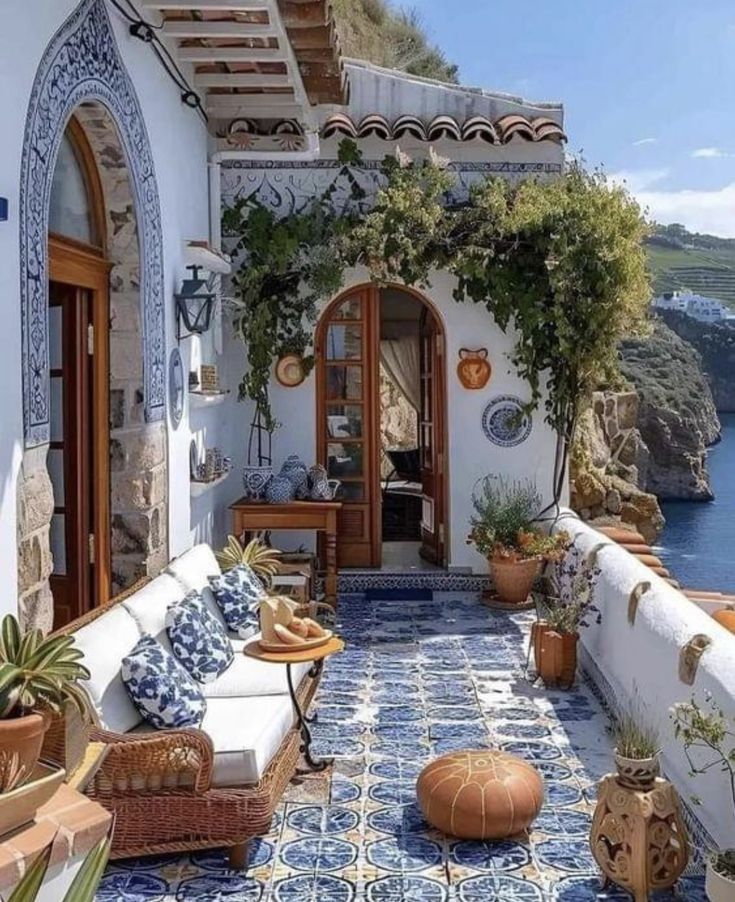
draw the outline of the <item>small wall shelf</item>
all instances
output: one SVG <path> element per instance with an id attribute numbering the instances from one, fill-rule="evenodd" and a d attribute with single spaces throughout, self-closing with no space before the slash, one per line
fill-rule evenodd
<path id="1" fill-rule="evenodd" d="M 191 497 L 199 497 L 225 481 L 229 477 L 231 470 L 222 474 L 213 480 L 205 482 L 197 481 L 192 480 L 190 484 L 190 491 Z"/>
<path id="2" fill-rule="evenodd" d="M 190 408 L 200 409 L 204 409 L 221 404 L 229 393 L 226 391 L 211 392 L 191 391 L 190 389 L 189 394 Z"/>

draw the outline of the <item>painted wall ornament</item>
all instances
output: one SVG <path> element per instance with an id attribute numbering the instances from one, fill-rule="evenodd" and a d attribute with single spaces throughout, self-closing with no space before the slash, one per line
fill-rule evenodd
<path id="1" fill-rule="evenodd" d="M 147 421 L 163 419 L 166 400 L 166 379 L 162 229 L 159 197 L 150 144 L 136 92 L 122 61 L 104 0 L 82 0 L 51 40 L 43 54 L 34 80 L 26 120 L 20 179 L 20 248 L 24 429 L 26 448 L 49 443 L 48 255 L 47 242 L 50 195 L 56 158 L 65 127 L 74 109 L 83 102 L 98 101 L 108 110 L 118 129 L 130 174 L 139 240 L 143 333 L 144 400 Z"/>
<path id="2" fill-rule="evenodd" d="M 295 354 L 290 354 L 283 357 L 278 360 L 275 368 L 275 375 L 278 382 L 285 387 L 296 387 L 303 383 L 306 377 L 304 363 L 302 358 Z"/>
<path id="3" fill-rule="evenodd" d="M 168 386 L 169 394 L 169 414 L 173 428 L 177 429 L 183 417 L 185 398 L 185 386 L 183 362 L 178 348 L 173 348 L 169 360 Z"/>
<path id="4" fill-rule="evenodd" d="M 485 408 L 482 418 L 482 428 L 485 435 L 492 443 L 502 447 L 514 447 L 523 443 L 531 433 L 533 424 L 531 416 L 524 411 L 524 404 L 519 398 L 509 395 L 502 395 L 493 399 Z"/>
<path id="5" fill-rule="evenodd" d="M 457 374 L 463 387 L 470 390 L 478 390 L 484 388 L 490 380 L 492 373 L 492 367 L 488 359 L 488 351 L 486 347 L 474 351 L 463 347 L 459 352 L 460 360 L 457 366 Z"/>

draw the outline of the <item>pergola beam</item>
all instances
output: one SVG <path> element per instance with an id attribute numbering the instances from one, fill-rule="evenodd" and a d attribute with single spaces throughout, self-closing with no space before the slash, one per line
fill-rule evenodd
<path id="1" fill-rule="evenodd" d="M 197 73 L 194 77 L 195 84 L 203 88 L 286 88 L 291 86 L 292 82 L 289 75 L 281 74 L 239 73 Z"/>
<path id="2" fill-rule="evenodd" d="M 243 12 L 247 13 L 254 12 L 262 12 L 268 10 L 269 6 L 268 0 L 141 0 L 141 4 L 144 9 L 167 11 L 191 11 L 195 10 L 210 11 Z"/>
<path id="3" fill-rule="evenodd" d="M 276 37 L 278 33 L 277 28 L 271 24 L 213 21 L 192 21 L 166 20 L 163 24 L 163 31 L 167 36 L 178 39 L 188 39 L 225 38 L 236 39 Z"/>
<path id="4" fill-rule="evenodd" d="M 284 52 L 278 47 L 262 48 L 228 47 L 213 46 L 211 47 L 179 47 L 177 53 L 178 58 L 183 62 L 198 64 L 215 63 L 276 62 L 285 60 Z"/>

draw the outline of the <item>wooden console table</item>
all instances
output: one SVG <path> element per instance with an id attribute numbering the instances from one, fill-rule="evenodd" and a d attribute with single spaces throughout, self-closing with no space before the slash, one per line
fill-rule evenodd
<path id="1" fill-rule="evenodd" d="M 230 507 L 233 514 L 233 533 L 239 537 L 244 533 L 277 530 L 314 530 L 324 532 L 326 537 L 326 601 L 335 607 L 337 599 L 337 515 L 342 506 L 342 502 L 324 501 L 296 501 L 280 504 L 271 504 L 264 502 L 255 502 L 242 498 Z"/>

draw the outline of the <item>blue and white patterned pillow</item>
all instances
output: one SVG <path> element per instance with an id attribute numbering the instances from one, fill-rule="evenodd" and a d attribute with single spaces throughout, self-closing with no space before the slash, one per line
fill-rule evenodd
<path id="1" fill-rule="evenodd" d="M 122 659 L 121 677 L 131 699 L 143 718 L 158 729 L 189 727 L 200 725 L 206 711 L 206 703 L 199 686 L 184 668 L 151 635 L 144 635 L 138 641 L 130 653 Z"/>
<path id="2" fill-rule="evenodd" d="M 167 610 L 165 624 L 175 657 L 194 679 L 201 683 L 211 682 L 231 665 L 234 658 L 233 648 L 222 625 L 207 608 L 201 595 L 193 590 L 182 600 L 171 605 Z"/>
<path id="3" fill-rule="evenodd" d="M 210 585 L 216 602 L 221 611 L 229 629 L 243 638 L 247 638 L 255 634 L 259 628 L 258 605 L 267 596 L 264 587 L 249 565 L 242 563 L 221 575 L 209 577 Z"/>

